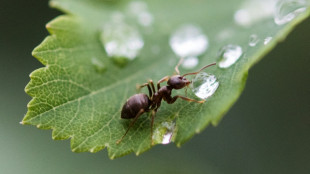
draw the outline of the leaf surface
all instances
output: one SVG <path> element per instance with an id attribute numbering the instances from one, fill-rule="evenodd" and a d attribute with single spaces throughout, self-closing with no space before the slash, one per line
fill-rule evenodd
<path id="1" fill-rule="evenodd" d="M 155 142 L 160 143 L 166 130 L 163 125 L 175 123 L 172 139 L 175 144 L 180 145 L 211 123 L 215 126 L 242 93 L 247 76 L 248 70 L 279 42 L 283 40 L 294 27 L 309 15 L 308 0 L 305 6 L 305 10 L 289 22 L 279 25 L 274 22 L 274 6 L 271 11 L 260 10 L 258 14 L 250 9 L 256 6 L 256 10 L 266 6 L 272 6 L 271 1 L 249 1 L 233 0 L 228 2 L 218 1 L 197 1 L 189 0 L 167 1 L 145 1 L 154 21 L 152 25 L 148 27 L 139 26 L 133 18 L 128 17 L 128 8 L 130 1 L 72 0 L 53 0 L 50 5 L 66 13 L 47 24 L 47 28 L 50 34 L 32 53 L 45 67 L 38 69 L 31 73 L 31 80 L 26 87 L 26 93 L 33 97 L 28 106 L 28 111 L 22 122 L 24 124 L 31 124 L 43 129 L 53 129 L 52 135 L 53 139 L 71 139 L 71 147 L 73 152 L 96 152 L 107 147 L 110 158 L 120 157 L 131 152 L 139 154 L 151 148 L 150 139 L 150 117 L 146 114 L 140 117 L 121 144 L 116 144 L 117 140 L 125 133 L 130 121 L 120 119 L 120 113 L 123 105 L 129 97 L 136 93 L 136 84 L 142 84 L 151 79 L 156 82 L 166 75 L 172 75 L 179 59 L 169 46 L 169 38 L 176 29 L 185 24 L 192 24 L 200 27 L 208 38 L 209 46 L 205 53 L 199 56 L 199 65 L 190 71 L 180 67 L 181 74 L 194 71 L 207 64 L 218 61 L 218 52 L 223 46 L 231 44 L 241 46 L 243 53 L 241 58 L 234 64 L 228 68 L 211 67 L 204 71 L 216 75 L 220 85 L 215 94 L 203 104 L 191 103 L 180 100 L 170 106 L 164 101 L 156 115 L 154 129 Z M 144 47 L 135 59 L 123 67 L 117 66 L 107 54 L 100 39 L 103 26 L 107 21 L 111 21 L 111 17 L 115 12 L 123 13 L 128 23 L 137 27 L 144 40 Z M 255 46 L 249 46 L 249 38 L 255 34 L 258 40 Z M 248 10 L 247 18 L 243 19 L 237 13 L 239 9 Z M 107 69 L 103 71 L 98 71 L 98 66 L 94 66 L 94 59 Z M 189 89 L 188 97 L 200 100 Z M 173 91 L 173 95 L 179 94 L 184 96 L 184 90 Z M 266 43 L 267 38 L 271 38 L 270 42 Z M 160 136 L 156 138 L 158 132 Z"/>

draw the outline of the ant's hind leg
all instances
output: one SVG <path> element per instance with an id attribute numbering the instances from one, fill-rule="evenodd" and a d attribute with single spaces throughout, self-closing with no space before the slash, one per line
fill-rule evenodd
<path id="1" fill-rule="evenodd" d="M 178 96 L 174 96 L 174 97 L 167 100 L 167 103 L 171 104 L 175 102 L 178 98 L 180 98 L 189 102 L 203 103 L 206 101 L 204 100 L 199 101 L 192 99 L 182 96 L 176 95 Z"/>
<path id="2" fill-rule="evenodd" d="M 118 144 L 123 140 L 124 136 L 125 137 L 129 130 L 134 124 L 139 117 L 145 112 L 144 109 L 141 109 L 135 117 L 134 119 L 130 124 L 125 133 L 121 138 L 122 139 L 120 139 L 115 143 Z"/>

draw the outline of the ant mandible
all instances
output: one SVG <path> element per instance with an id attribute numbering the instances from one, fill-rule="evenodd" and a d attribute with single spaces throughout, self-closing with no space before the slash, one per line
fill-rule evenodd
<path id="1" fill-rule="evenodd" d="M 146 83 L 136 88 L 140 89 L 147 86 L 149 92 L 149 96 L 143 93 L 136 94 L 130 97 L 123 106 L 121 113 L 121 118 L 126 119 L 130 119 L 135 118 L 130 124 L 125 133 L 116 143 L 119 144 L 123 139 L 139 117 L 146 112 L 152 111 L 151 126 L 151 141 L 153 145 L 152 137 L 154 118 L 156 113 L 161 104 L 162 99 L 169 104 L 173 104 L 178 98 L 180 98 L 189 102 L 203 103 L 206 101 L 204 100 L 199 101 L 192 99 L 183 96 L 177 95 L 173 97 L 171 95 L 172 90 L 174 89 L 176 90 L 181 89 L 189 85 L 192 82 L 185 78 L 185 76 L 198 74 L 200 72 L 204 69 L 211 66 L 215 65 L 216 63 L 209 64 L 201 68 L 199 71 L 185 74 L 181 76 L 178 68 L 182 62 L 182 58 L 179 63 L 176 65 L 175 70 L 177 74 L 170 77 L 166 76 L 157 82 L 157 92 L 155 91 L 155 87 L 153 82 L 154 81 L 150 80 Z M 167 86 L 160 87 L 160 83 L 164 82 L 167 81 Z"/>

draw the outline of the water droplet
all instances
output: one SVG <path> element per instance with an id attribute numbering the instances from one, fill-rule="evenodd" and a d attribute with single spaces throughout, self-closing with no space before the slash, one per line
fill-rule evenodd
<path id="1" fill-rule="evenodd" d="M 241 5 L 240 9 L 235 12 L 234 17 L 235 22 L 239 25 L 246 27 L 248 27 L 259 21 L 263 19 L 265 19 L 273 15 L 274 9 L 276 2 L 276 0 L 261 0 L 257 1 L 249 0 L 251 1 L 246 1 Z"/>
<path id="2" fill-rule="evenodd" d="M 186 69 L 191 69 L 197 66 L 199 62 L 199 59 L 196 57 L 192 57 L 194 56 L 185 58 L 184 62 L 182 63 L 182 67 Z"/>
<path id="3" fill-rule="evenodd" d="M 144 44 L 142 37 L 137 29 L 123 22 L 115 21 L 113 22 L 109 22 L 104 25 L 103 30 L 101 34 L 101 41 L 103 44 L 108 55 L 113 58 L 125 59 L 129 59 L 131 60 L 137 57 L 137 56 L 139 52 L 142 48 Z"/>
<path id="4" fill-rule="evenodd" d="M 275 9 L 274 18 L 274 22 L 279 25 L 282 25 L 287 23 L 294 19 L 297 16 L 306 10 L 306 8 L 307 2 L 304 0 L 279 0 L 276 5 Z"/>
<path id="5" fill-rule="evenodd" d="M 148 11 L 148 7 L 146 3 L 142 1 L 134 1 L 130 3 L 128 7 L 130 13 L 136 17 L 139 24 L 146 27 L 151 25 L 153 22 L 153 15 Z"/>
<path id="6" fill-rule="evenodd" d="M 91 61 L 94 66 L 96 71 L 100 73 L 105 72 L 107 68 L 102 61 L 95 57 L 94 56 L 91 60 Z"/>
<path id="7" fill-rule="evenodd" d="M 227 68 L 234 64 L 241 56 L 243 52 L 241 47 L 237 45 L 226 45 L 220 49 L 218 53 L 219 59 L 220 59 L 218 64 L 220 68 Z"/>
<path id="8" fill-rule="evenodd" d="M 207 36 L 203 34 L 203 33 L 199 27 L 192 25 L 188 24 L 182 26 L 175 31 L 172 35 L 169 42 L 171 47 L 176 54 L 181 57 L 198 56 L 205 52 L 208 47 L 208 40 Z"/>
<path id="9" fill-rule="evenodd" d="M 264 45 L 267 45 L 272 39 L 272 37 L 266 37 L 264 40 Z"/>
<path id="10" fill-rule="evenodd" d="M 256 46 L 259 41 L 259 39 L 257 35 L 256 34 L 252 34 L 249 39 L 249 46 L 253 47 Z"/>
<path id="11" fill-rule="evenodd" d="M 165 144 L 169 144 L 171 142 L 172 138 L 175 128 L 175 122 L 173 121 L 169 122 L 163 122 L 157 127 L 153 133 L 153 141 L 157 142 L 155 143 Z"/>
<path id="12" fill-rule="evenodd" d="M 214 75 L 205 73 L 206 72 L 202 72 L 198 74 L 197 74 L 193 80 L 191 84 L 192 90 L 195 94 L 198 97 L 202 99 L 206 99 L 213 95 L 217 89 L 219 85 L 219 83 Z"/>

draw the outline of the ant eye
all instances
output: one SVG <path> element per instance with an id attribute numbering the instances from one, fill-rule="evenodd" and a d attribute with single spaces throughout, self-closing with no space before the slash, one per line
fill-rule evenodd
<path id="1" fill-rule="evenodd" d="M 180 76 L 180 77 L 177 78 L 181 80 L 184 78 Z"/>

